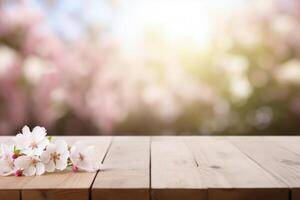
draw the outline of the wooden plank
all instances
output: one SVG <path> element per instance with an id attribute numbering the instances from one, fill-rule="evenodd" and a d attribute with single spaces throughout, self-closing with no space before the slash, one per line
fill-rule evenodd
<path id="1" fill-rule="evenodd" d="M 95 200 L 99 199 L 104 200 L 149 200 L 149 175 L 150 167 L 149 169 L 150 161 L 150 137 L 128 137 L 114 137 L 108 153 L 104 161 L 104 170 L 99 172 L 92 187 L 92 199 Z"/>
<path id="2" fill-rule="evenodd" d="M 227 199 L 248 200 L 288 200 L 288 189 L 285 189 L 286 185 L 268 173 L 236 148 L 235 146 L 221 138 L 213 137 L 188 137 L 186 140 L 188 145 L 194 154 L 199 166 L 199 171 L 208 188 L 208 195 L 210 200 L 223 200 Z"/>
<path id="3" fill-rule="evenodd" d="M 81 172 L 73 173 L 70 169 L 62 172 L 52 173 L 48 173 L 44 175 L 40 176 L 36 176 L 30 181 L 25 184 L 22 189 L 22 200 L 38 200 L 43 199 L 52 200 L 73 200 L 77 199 L 84 200 L 88 200 L 89 198 L 90 188 L 95 177 L 96 173 Z M 59 137 L 66 140 L 70 144 L 78 140 L 83 142 L 89 145 L 94 145 L 96 148 L 96 153 L 92 158 L 99 164 L 100 164 L 106 153 L 111 141 L 111 137 L 82 137 L 79 136 L 75 137 Z"/>
<path id="4" fill-rule="evenodd" d="M 291 187 L 291 199 L 300 199 L 300 137 L 292 137 L 153 137 L 151 151 L 151 175 L 150 171 L 150 137 L 115 137 L 110 150 L 105 159 L 105 170 L 100 172 L 96 178 L 91 191 L 90 188 L 96 175 L 95 173 L 72 173 L 64 172 L 33 177 L 0 177 L 0 197 L 10 200 L 25 199 L 89 199 L 91 194 L 93 199 L 113 200 L 118 199 L 127 200 L 144 199 L 149 200 L 151 196 L 152 200 L 172 199 L 176 200 L 183 199 L 189 200 L 200 199 L 207 199 L 211 200 L 226 199 L 248 200 L 257 199 L 288 199 L 288 187 Z M 97 144 L 98 155 L 94 158 L 100 163 L 110 145 L 111 137 L 64 137 L 70 143 L 78 139 L 91 144 Z M 11 137 L 0 137 L 0 142 L 7 142 Z M 150 181 L 153 188 L 150 196 Z"/>
<path id="5" fill-rule="evenodd" d="M 283 148 L 284 148 L 292 152 L 293 153 L 300 155 L 300 137 L 298 136 L 287 136 L 289 137 L 283 136 L 264 136 L 263 139 L 271 141 L 275 143 Z"/>
<path id="6" fill-rule="evenodd" d="M 194 159 L 192 154 L 187 147 L 184 142 L 182 138 L 178 137 L 152 137 L 151 140 L 151 196 L 152 200 L 179 200 L 183 199 L 188 200 L 207 200 L 207 189 L 203 182 L 197 169 L 197 164 Z"/>
<path id="7" fill-rule="evenodd" d="M 300 155 L 300 137 L 298 136 L 287 136 L 289 137 L 283 136 L 268 136 L 270 137 L 266 137 L 266 139 L 274 142 L 280 146 L 298 155 Z M 291 183 L 288 185 L 290 185 L 292 192 L 292 199 L 300 199 L 300 186 L 297 184 Z M 300 162 L 288 161 L 287 160 L 284 162 L 287 162 L 291 164 L 300 165 Z"/>
<path id="8" fill-rule="evenodd" d="M 268 137 L 247 137 L 243 138 L 235 137 L 230 137 L 229 140 L 234 144 L 242 151 L 258 163 L 263 168 L 271 173 L 275 176 L 282 180 L 291 188 L 292 194 L 292 199 L 300 199 L 300 157 L 298 153 L 299 147 L 296 147 L 296 143 L 299 143 L 299 138 L 297 138 L 298 142 L 292 142 L 293 138 L 290 139 L 286 138 L 282 141 L 280 145 Z M 297 153 L 292 150 L 294 147 Z"/>
<path id="9" fill-rule="evenodd" d="M 293 154 L 300 156 L 300 137 L 298 136 L 287 136 L 289 137 L 283 136 L 269 136 L 264 138 L 267 140 L 269 140 L 277 144 L 278 146 L 288 150 L 289 151 Z M 300 199 L 300 187 L 299 180 L 296 182 L 290 182 L 288 183 L 291 188 L 292 194 L 292 199 Z M 281 161 L 284 162 L 288 164 L 289 165 L 300 166 L 300 161 L 298 160 L 296 160 L 298 161 L 285 159 Z"/>

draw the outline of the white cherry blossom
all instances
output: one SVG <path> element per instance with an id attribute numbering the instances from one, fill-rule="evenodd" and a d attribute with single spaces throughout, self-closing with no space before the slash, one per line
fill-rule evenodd
<path id="1" fill-rule="evenodd" d="M 13 146 L 11 145 L 1 144 L 1 150 L 0 167 L 0 175 L 2 176 L 6 176 L 11 175 L 15 173 L 15 168 L 13 156 L 14 154 Z"/>
<path id="2" fill-rule="evenodd" d="M 77 142 L 69 148 L 68 144 L 63 140 L 56 140 L 53 142 L 51 138 L 46 138 L 46 129 L 38 126 L 31 131 L 28 126 L 24 126 L 21 133 L 18 134 L 13 140 L 15 144 L 9 145 L 5 144 L 1 144 L 0 159 L 0 176 L 7 176 L 11 175 L 20 176 L 28 176 L 41 175 L 47 172 L 53 172 L 57 169 L 60 170 L 64 170 L 71 161 L 73 170 L 75 172 L 79 170 L 91 172 L 95 172 L 99 167 L 94 165 L 93 160 L 95 155 L 93 146 L 88 146 L 80 142 Z"/>
<path id="3" fill-rule="evenodd" d="M 45 148 L 49 143 L 49 141 L 46 137 L 46 129 L 42 127 L 36 126 L 31 132 L 28 126 L 24 126 L 22 130 L 22 133 L 17 134 L 14 140 L 16 144 L 17 149 L 20 149 L 22 153 L 31 156 L 40 156 Z"/>
<path id="4" fill-rule="evenodd" d="M 96 170 L 96 168 L 93 164 L 93 160 L 92 159 L 94 152 L 94 146 L 86 146 L 86 144 L 80 142 L 76 142 L 70 149 L 70 159 L 73 165 L 73 171 L 82 170 L 90 172 L 95 172 Z"/>
<path id="5" fill-rule="evenodd" d="M 21 170 L 22 172 L 25 176 L 42 175 L 45 171 L 45 167 L 44 165 L 37 156 L 32 157 L 24 155 L 19 157 L 15 160 L 15 165 L 16 169 Z"/>
<path id="6" fill-rule="evenodd" d="M 68 146 L 66 142 L 62 140 L 57 140 L 53 143 L 50 143 L 47 147 L 45 151 L 43 152 L 41 156 L 41 160 L 45 165 L 45 169 L 47 172 L 51 172 L 55 171 L 55 169 L 63 170 L 67 167 L 67 163 L 69 156 Z"/>

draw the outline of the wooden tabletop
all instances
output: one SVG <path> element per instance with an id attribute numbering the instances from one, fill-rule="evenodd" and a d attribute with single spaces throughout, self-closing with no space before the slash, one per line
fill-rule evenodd
<path id="1" fill-rule="evenodd" d="M 131 136 L 117 136 L 113 137 L 105 136 L 61 137 L 70 143 L 79 140 L 96 146 L 95 162 L 103 163 L 103 170 L 96 173 L 88 173 L 80 172 L 74 173 L 69 170 L 63 172 L 49 173 L 41 176 L 27 177 L 0 177 L 0 200 L 41 200 L 45 199 L 62 200 L 98 200 L 212 200 L 300 200 L 300 137 L 294 136 L 275 136 L 271 137 L 263 136 L 222 137 L 218 136 L 188 136 L 184 137 L 172 136 L 157 136 L 151 137 L 141 136 L 137 137 Z M 0 142 L 9 142 L 11 137 L 0 137 Z"/>

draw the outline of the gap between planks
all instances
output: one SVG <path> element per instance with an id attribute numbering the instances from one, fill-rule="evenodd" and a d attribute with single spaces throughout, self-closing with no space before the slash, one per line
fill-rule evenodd
<path id="1" fill-rule="evenodd" d="M 103 157 L 101 162 L 101 166 L 99 167 L 102 167 L 98 170 L 97 171 L 91 184 L 89 190 L 89 200 L 92 200 L 92 188 L 96 178 L 98 174 L 102 169 L 103 164 L 106 157 L 108 153 L 108 151 L 109 151 L 112 144 L 113 139 L 111 139 L 109 143 L 108 147 Z"/>
<path id="2" fill-rule="evenodd" d="M 51 194 L 42 197 L 48 199 L 65 199 L 67 194 L 71 194 L 75 199 L 82 194 L 86 195 L 90 199 L 99 199 L 92 195 L 98 181 L 105 177 L 104 182 L 109 183 L 108 179 L 117 175 L 139 178 L 143 175 L 148 176 L 142 178 L 141 182 L 147 186 L 138 191 L 137 187 L 129 188 L 124 187 L 116 188 L 110 188 L 123 193 L 127 189 L 126 200 L 129 194 L 131 200 L 138 199 L 143 199 L 162 200 L 175 199 L 184 196 L 184 200 L 195 198 L 199 200 L 238 199 L 254 199 L 253 194 L 257 193 L 264 196 L 264 199 L 299 199 L 300 172 L 300 168 L 297 163 L 300 162 L 300 150 L 298 146 L 299 137 L 282 137 L 286 139 L 282 142 L 280 138 L 266 137 L 256 137 L 250 138 L 249 142 L 256 152 L 261 152 L 265 156 L 271 156 L 271 158 L 267 157 L 267 163 L 261 155 L 257 155 L 252 152 L 251 148 L 247 148 L 243 144 L 248 142 L 247 137 L 236 137 L 245 141 L 242 143 L 235 141 L 234 137 L 208 137 L 204 136 L 170 137 L 159 136 L 153 137 L 121 137 L 113 137 L 105 151 L 101 161 L 105 165 L 108 160 L 108 168 L 112 167 L 113 173 L 109 170 L 96 173 L 93 177 L 87 188 L 83 190 L 73 191 L 69 188 L 63 188 L 58 191 L 53 188 L 46 189 L 42 187 L 34 190 L 38 192 L 36 196 L 27 196 L 28 192 L 33 192 L 28 187 L 33 177 L 18 177 L 18 183 L 9 189 L 0 191 L 0 196 L 12 197 L 12 199 L 20 199 L 20 190 L 28 190 L 23 195 L 23 200 L 30 199 L 41 199 L 40 194 Z M 191 187 L 184 188 L 182 185 L 175 187 L 178 182 L 173 183 L 165 182 L 168 187 L 159 188 L 164 181 L 174 179 L 179 177 L 172 177 L 169 173 L 173 170 L 180 174 L 183 171 L 189 171 L 185 167 L 192 169 L 196 168 L 198 180 L 206 180 L 193 191 Z M 251 184 L 247 187 L 248 182 L 240 178 L 256 181 L 249 176 L 241 174 L 241 177 L 234 177 L 236 170 L 249 168 L 242 163 L 248 163 L 251 167 L 248 173 L 255 174 L 253 175 L 263 182 L 259 184 L 261 189 L 257 189 Z M 122 147 L 128 152 L 122 155 L 129 156 L 128 164 L 121 156 L 121 162 L 112 157 L 117 156 L 117 152 L 122 152 Z M 160 145 L 164 152 L 174 156 L 165 159 L 163 154 L 153 148 L 153 143 Z M 9 183 L 15 182 L 15 177 L 7 177 L 6 181 L 0 179 L 0 183 L 3 187 Z M 183 154 L 176 154 L 176 144 L 185 149 Z M 129 141 L 133 139 L 137 141 L 131 142 L 133 148 L 127 145 L 122 145 L 119 141 Z M 235 160 L 243 160 L 244 162 L 233 164 L 231 162 L 230 154 L 234 155 Z M 199 193 L 199 187 L 208 192 L 207 196 L 200 197 Z M 113 191 L 108 188 L 102 188 L 103 195 L 106 195 Z M 263 184 L 270 182 L 276 182 L 275 186 L 268 188 Z M 153 180 L 154 177 L 164 180 L 159 182 Z M 138 161 L 143 155 L 149 158 Z M 171 163 L 173 162 L 179 162 L 178 166 Z M 163 144 L 169 144 L 169 147 L 164 147 Z M 206 178 L 210 177 L 217 177 L 210 180 Z M 190 163 L 194 163 L 192 166 L 184 162 Z M 61 195 L 59 198 L 52 195 Z M 110 155 L 112 149 L 114 156 Z M 143 141 L 141 146 L 138 141 Z M 280 165 L 277 168 L 272 165 Z M 221 170 L 216 166 L 222 166 Z M 114 199 L 120 199 L 117 195 Z M 117 144 L 116 149 L 113 144 Z M 260 151 L 255 149 L 260 147 Z M 161 162 L 166 163 L 161 166 Z M 132 172 L 137 170 L 137 174 Z M 161 172 L 166 170 L 166 174 Z M 263 174 L 261 178 L 258 174 Z M 163 176 L 168 176 L 165 180 Z M 292 179 L 296 175 L 296 180 Z M 254 143 L 258 141 L 259 145 Z M 221 147 L 225 149 L 217 149 Z M 162 173 L 161 177 L 158 173 Z M 270 194 L 270 190 L 274 192 Z M 60 187 L 64 185 L 57 185 Z M 162 199 L 160 197 L 166 197 Z"/>
<path id="3" fill-rule="evenodd" d="M 121 200 L 149 199 L 150 181 L 149 173 L 150 169 L 150 137 L 144 136 L 114 136 L 111 146 L 104 161 L 104 170 L 99 173 L 96 178 L 92 187 L 92 199 L 112 200 L 123 199 Z"/>

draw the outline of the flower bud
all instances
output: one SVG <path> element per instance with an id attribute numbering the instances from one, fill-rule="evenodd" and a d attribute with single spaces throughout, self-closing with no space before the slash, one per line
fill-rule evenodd
<path id="1" fill-rule="evenodd" d="M 12 156 L 12 159 L 16 159 L 18 156 L 15 152 Z"/>
<path id="2" fill-rule="evenodd" d="M 22 171 L 20 170 L 16 170 L 15 175 L 16 176 L 22 176 Z"/>
<path id="3" fill-rule="evenodd" d="M 77 172 L 79 170 L 77 166 L 75 165 L 73 165 L 72 168 L 73 172 Z"/>

